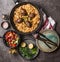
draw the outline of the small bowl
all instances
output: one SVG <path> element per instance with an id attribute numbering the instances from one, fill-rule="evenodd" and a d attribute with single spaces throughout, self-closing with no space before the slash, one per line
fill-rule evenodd
<path id="1" fill-rule="evenodd" d="M 17 33 L 18 32 L 12 31 L 14 30 L 10 30 L 8 31 L 3 35 L 3 39 L 4 43 L 7 47 L 14 48 L 16 48 L 20 43 L 21 39 L 20 35 L 19 35 Z M 8 45 L 5 37 L 6 33 L 8 33 L 9 32 L 14 32 L 15 33 L 19 36 L 18 37 L 19 37 L 18 42 L 18 44 L 14 47 L 9 46 L 9 43 Z"/>
<path id="2" fill-rule="evenodd" d="M 1 27 L 6 30 L 10 27 L 10 25 L 8 21 L 4 21 L 1 23 Z"/>

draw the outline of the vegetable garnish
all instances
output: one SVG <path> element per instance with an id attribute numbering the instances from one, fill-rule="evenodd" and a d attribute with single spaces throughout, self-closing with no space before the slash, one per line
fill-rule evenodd
<path id="1" fill-rule="evenodd" d="M 32 59 L 36 56 L 38 52 L 38 48 L 31 43 L 30 44 L 27 44 L 24 42 L 22 43 L 21 44 L 18 49 L 19 49 L 19 53 L 22 54 L 20 55 L 27 59 Z M 32 45 L 34 47 L 29 48 L 31 47 L 28 45 Z M 22 47 L 23 46 L 25 47 Z"/>

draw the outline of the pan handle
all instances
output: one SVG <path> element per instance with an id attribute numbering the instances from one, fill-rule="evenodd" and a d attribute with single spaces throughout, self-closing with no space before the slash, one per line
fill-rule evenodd
<path id="1" fill-rule="evenodd" d="M 27 2 L 29 0 L 13 0 L 15 4 L 17 4 L 21 2 Z"/>
<path id="2" fill-rule="evenodd" d="M 15 4 L 18 4 L 19 2 L 19 0 L 13 0 Z"/>

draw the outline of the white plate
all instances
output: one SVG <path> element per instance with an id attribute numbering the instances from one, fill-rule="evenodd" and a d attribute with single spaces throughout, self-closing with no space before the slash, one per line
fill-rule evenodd
<path id="1" fill-rule="evenodd" d="M 53 46 L 54 45 L 48 44 L 49 46 L 51 46 L 51 49 L 43 41 L 39 40 L 38 39 L 36 40 L 36 44 L 39 49 L 44 52 L 52 52 L 55 51 L 59 47 Z M 45 30 L 45 31 L 41 32 L 42 34 L 46 35 L 47 37 L 49 37 L 50 40 L 51 40 L 54 42 L 59 46 L 59 44 L 60 42 L 59 42 L 59 37 L 55 31 L 52 30 Z M 49 36 L 51 36 L 52 34 L 54 35 L 52 37 L 49 37 Z M 55 38 L 55 37 L 57 37 Z M 57 39 L 56 39 L 57 38 Z"/>

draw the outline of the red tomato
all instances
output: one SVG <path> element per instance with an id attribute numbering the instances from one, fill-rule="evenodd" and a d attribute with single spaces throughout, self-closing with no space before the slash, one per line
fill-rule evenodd
<path id="1" fill-rule="evenodd" d="M 14 47 L 16 47 L 16 44 L 11 45 Z"/>
<path id="2" fill-rule="evenodd" d="M 10 42 L 14 42 L 11 40 L 14 40 L 18 37 L 16 33 L 14 32 L 7 32 L 5 36 L 6 40 L 9 44 L 9 46 L 14 47 L 16 47 L 17 44 L 14 44 Z"/>

